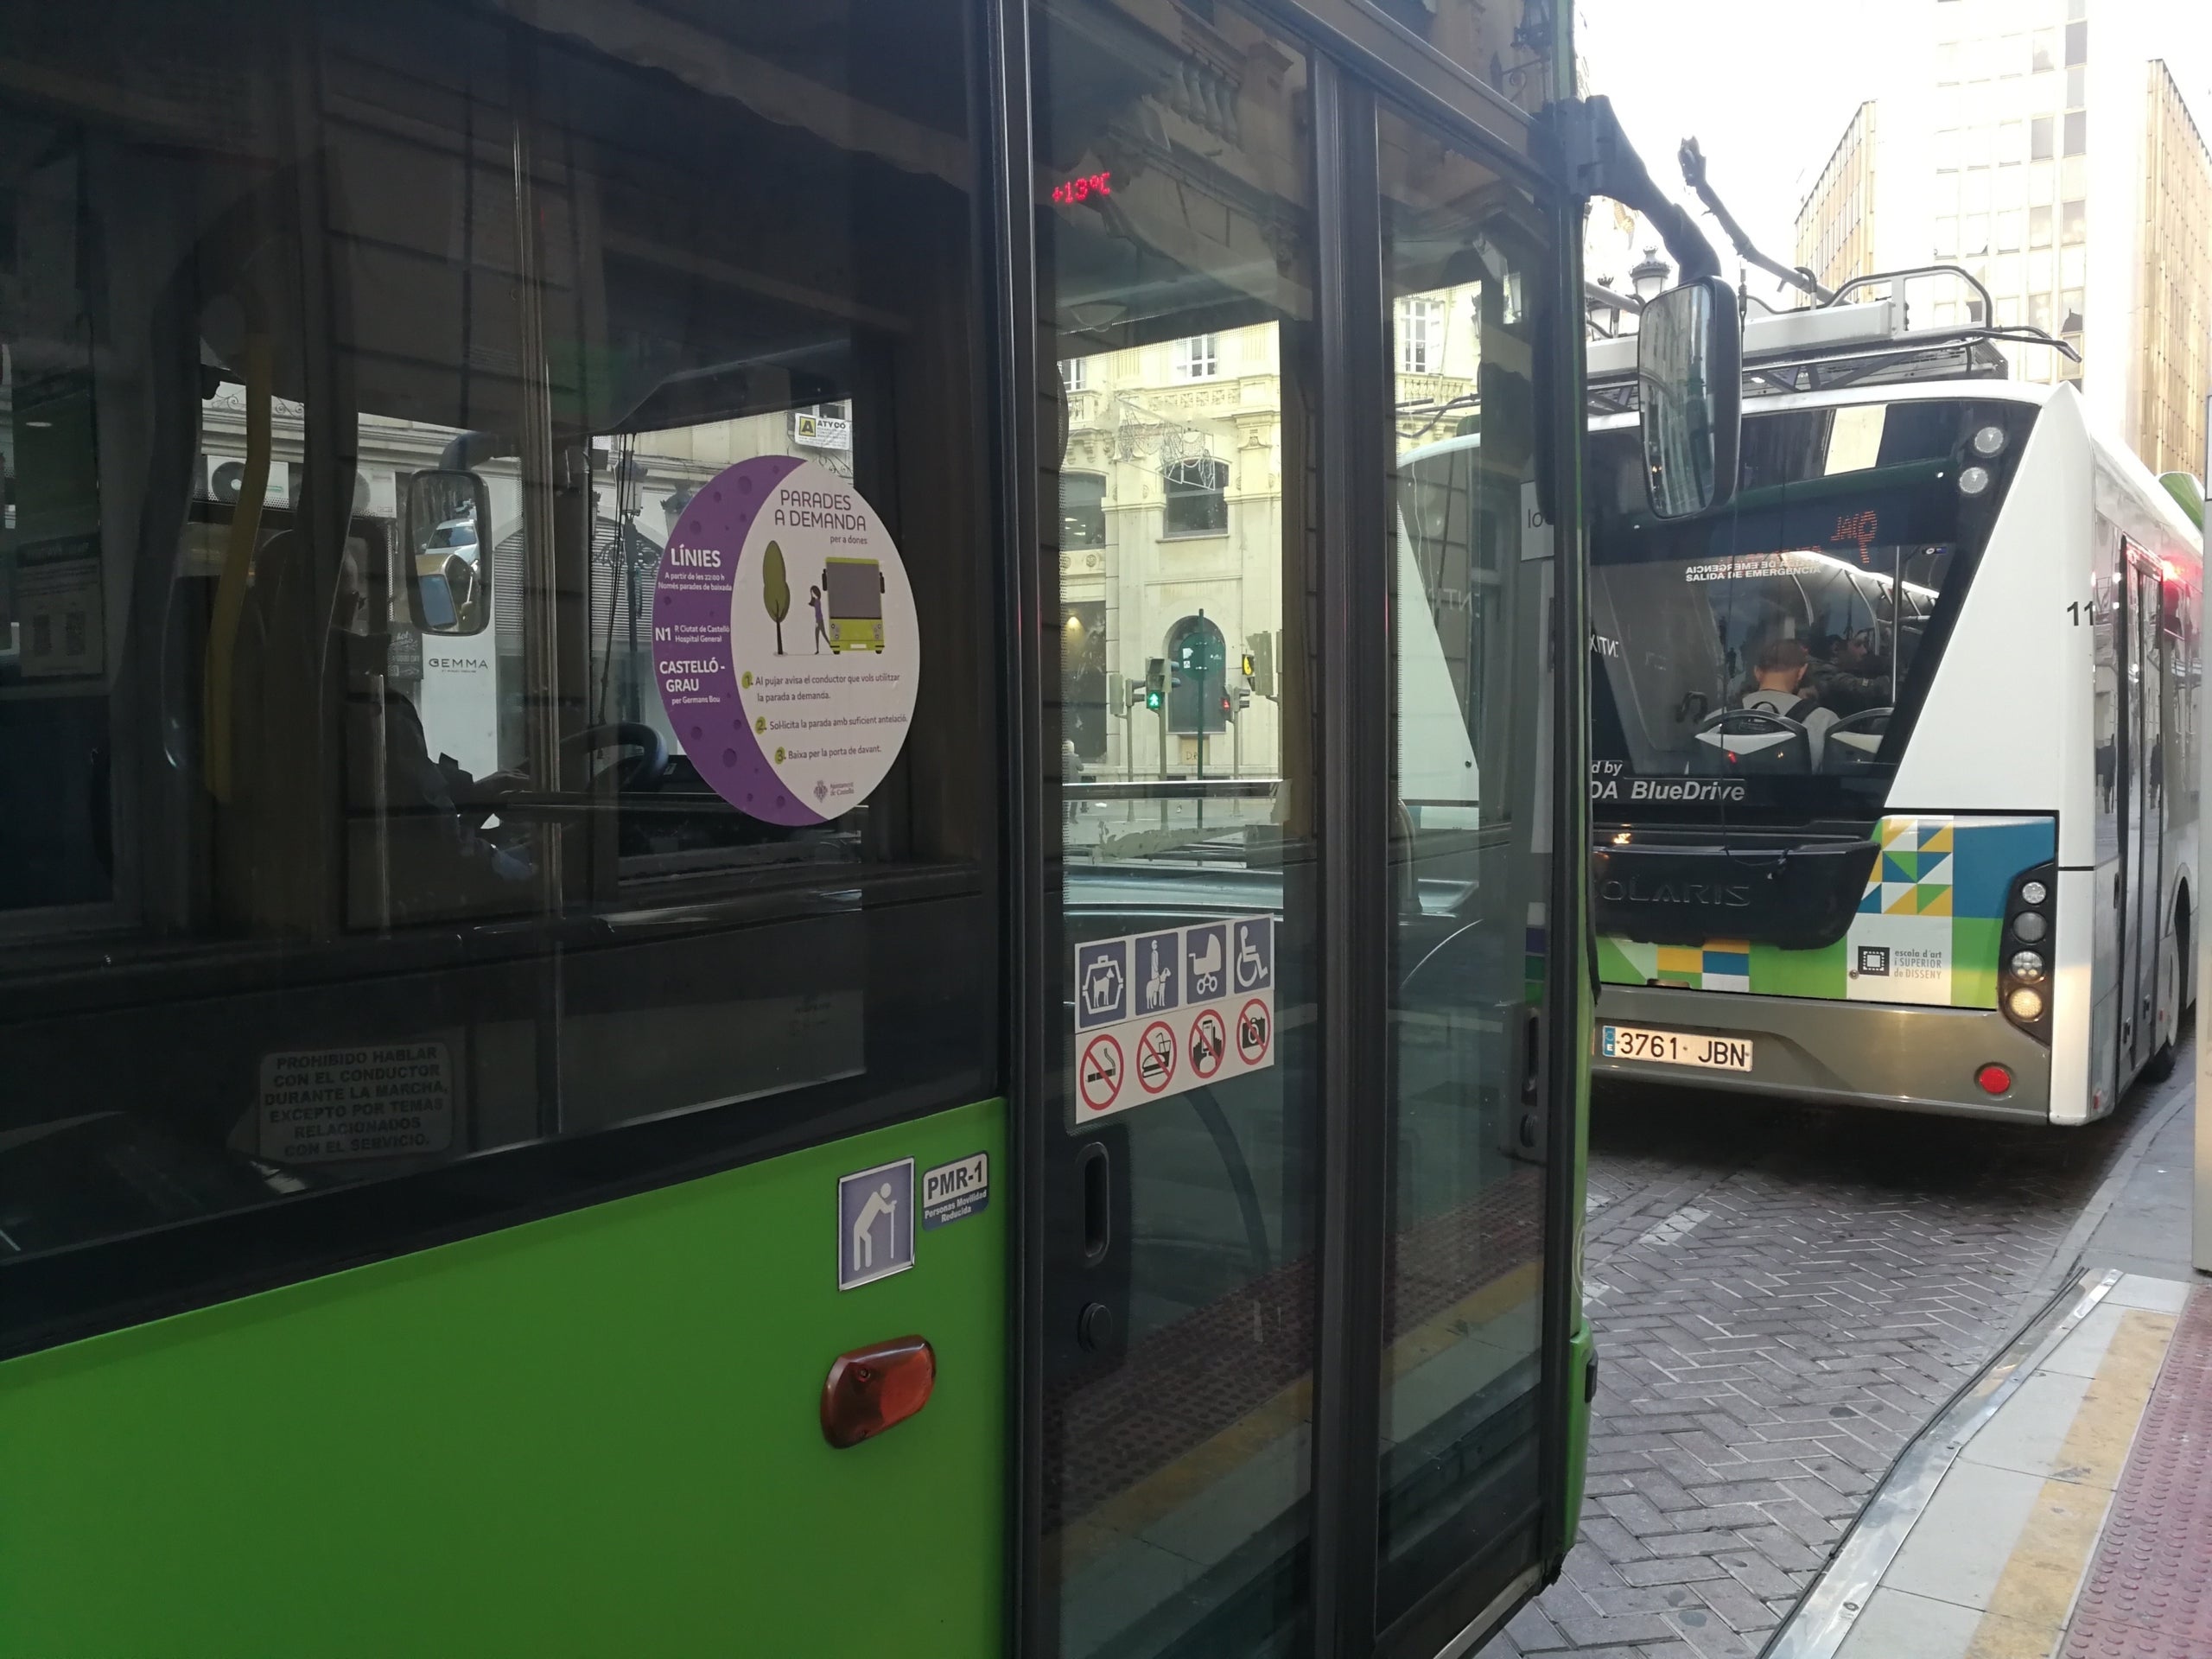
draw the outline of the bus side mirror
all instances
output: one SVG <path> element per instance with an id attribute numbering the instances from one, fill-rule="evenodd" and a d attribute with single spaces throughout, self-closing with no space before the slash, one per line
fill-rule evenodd
<path id="1" fill-rule="evenodd" d="M 491 511 L 488 490 L 480 475 L 462 469 L 415 472 L 408 479 L 407 532 L 409 591 L 415 622 L 426 634 L 465 635 L 480 632 L 489 620 Z"/>
<path id="2" fill-rule="evenodd" d="M 1663 519 L 1687 517 L 1723 506 L 1733 497 L 1738 481 L 1741 413 L 1741 334 L 1736 297 L 1723 277 L 1713 276 L 1686 283 L 1649 301 L 1639 319 L 1637 366 L 1641 435 L 1648 497 L 1652 513 Z"/>

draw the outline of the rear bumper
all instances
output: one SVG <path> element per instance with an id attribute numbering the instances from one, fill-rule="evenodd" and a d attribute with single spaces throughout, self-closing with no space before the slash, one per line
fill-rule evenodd
<path id="1" fill-rule="evenodd" d="M 1920 1007 L 1610 984 L 1600 988 L 1598 1020 L 1752 1039 L 1754 1071 L 1739 1073 L 1602 1058 L 1592 1050 L 1592 1075 L 1827 1102 L 2037 1122 L 2050 1121 L 2050 1051 L 2014 1027 L 1996 1010 Z M 1989 1096 L 1975 1084 L 1975 1072 L 1992 1061 L 2006 1066 L 2014 1077 L 2012 1089 L 2001 1096 Z"/>

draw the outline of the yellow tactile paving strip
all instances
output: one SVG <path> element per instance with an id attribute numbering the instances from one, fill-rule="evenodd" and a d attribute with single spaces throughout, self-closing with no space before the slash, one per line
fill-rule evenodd
<path id="1" fill-rule="evenodd" d="M 2059 1647 L 2075 1597 L 2097 1544 L 2101 1526 L 2176 1325 L 2173 1315 L 2130 1308 L 2123 1313 L 2101 1363 L 2084 1394 L 2051 1474 L 2045 1479 L 1967 1649 L 1966 1659 L 2047 1659 Z"/>

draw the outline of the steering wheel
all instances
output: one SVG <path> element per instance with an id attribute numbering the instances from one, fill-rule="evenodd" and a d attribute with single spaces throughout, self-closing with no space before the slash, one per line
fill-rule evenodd
<path id="1" fill-rule="evenodd" d="M 626 748 L 639 750 L 616 764 L 616 785 L 619 792 L 632 793 L 656 791 L 665 779 L 671 766 L 671 756 L 664 736 L 653 728 L 642 722 L 618 721 L 589 727 L 565 740 L 562 747 L 566 753 L 588 756 L 602 750 Z"/>

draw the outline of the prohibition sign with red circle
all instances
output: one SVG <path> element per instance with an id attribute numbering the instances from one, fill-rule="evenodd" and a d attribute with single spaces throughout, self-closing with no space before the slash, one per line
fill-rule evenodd
<path id="1" fill-rule="evenodd" d="M 1147 1094 L 1157 1095 L 1172 1083 L 1177 1068 L 1179 1044 L 1171 1027 L 1163 1021 L 1155 1020 L 1147 1027 L 1138 1039 L 1135 1065 L 1140 1086 Z"/>
<path id="2" fill-rule="evenodd" d="M 1192 1021 L 1189 1041 L 1191 1063 L 1197 1077 L 1202 1080 L 1211 1077 L 1220 1068 L 1227 1048 L 1227 1034 L 1225 1023 L 1219 1011 L 1210 1008 L 1201 1011 Z"/>
<path id="3" fill-rule="evenodd" d="M 1272 1014 L 1266 1004 L 1257 999 L 1248 1000 L 1238 1015 L 1237 1042 L 1240 1057 L 1246 1065 L 1257 1066 L 1266 1059 L 1271 1040 Z"/>
<path id="4" fill-rule="evenodd" d="M 1094 1111 L 1103 1111 L 1113 1106 L 1125 1081 L 1120 1042 L 1109 1033 L 1098 1033 L 1085 1047 L 1079 1065 L 1079 1089 L 1085 1105 Z"/>

